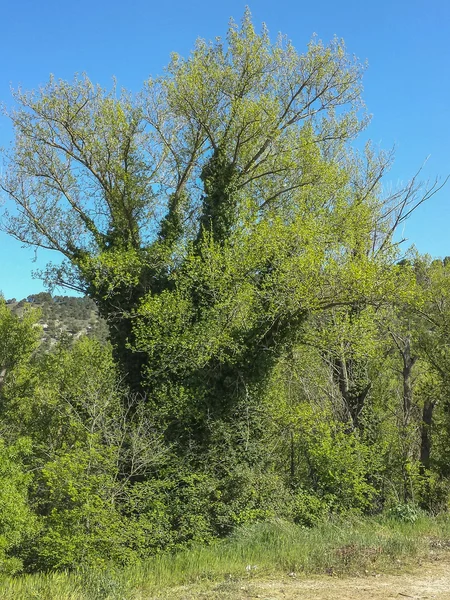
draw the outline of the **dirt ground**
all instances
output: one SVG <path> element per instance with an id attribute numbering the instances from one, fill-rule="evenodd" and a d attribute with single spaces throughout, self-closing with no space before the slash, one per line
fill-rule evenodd
<path id="1" fill-rule="evenodd" d="M 171 591 L 170 597 L 177 600 L 251 600 L 255 599 L 266 600 L 386 600 L 394 599 L 401 600 L 408 599 L 450 600 L 450 556 L 448 555 L 431 562 L 425 563 L 407 573 L 391 575 L 381 574 L 367 574 L 363 576 L 339 578 L 332 575 L 313 578 L 297 578 L 294 573 L 280 580 L 224 583 L 213 586 L 209 589 L 190 587 L 180 588 Z"/>
<path id="2" fill-rule="evenodd" d="M 450 600 L 450 562 L 440 563 L 423 566 L 420 570 L 408 574 L 394 575 L 367 576 L 341 579 L 334 578 L 280 582 L 267 582 L 254 586 L 248 595 L 240 598 L 260 598 L 264 600 L 364 600 L 380 600 L 395 599 L 400 600 L 404 598 L 423 599 Z"/>

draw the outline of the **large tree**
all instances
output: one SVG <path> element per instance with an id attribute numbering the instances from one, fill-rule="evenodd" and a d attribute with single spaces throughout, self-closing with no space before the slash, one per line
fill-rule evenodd
<path id="1" fill-rule="evenodd" d="M 349 146 L 367 122 L 361 97 L 361 65 L 347 54 L 343 43 L 335 38 L 328 46 L 314 39 L 301 55 L 284 36 L 272 44 L 265 28 L 257 35 L 247 11 L 240 26 L 231 22 L 226 39 L 208 43 L 200 39 L 187 60 L 174 54 L 164 76 L 148 80 L 139 95 L 103 89 L 82 75 L 71 83 L 53 79 L 37 92 L 16 91 L 17 108 L 9 113 L 17 136 L 1 186 L 16 206 L 6 215 L 4 228 L 23 243 L 58 251 L 65 260 L 44 272 L 47 282 L 82 291 L 92 297 L 109 323 L 117 355 L 131 383 L 142 388 L 143 372 L 148 383 L 162 373 L 211 369 L 222 382 L 241 380 L 245 364 L 265 363 L 261 357 L 274 357 L 308 311 L 382 297 L 398 285 L 391 275 L 393 229 L 417 201 L 415 182 L 389 199 L 381 198 L 380 181 L 392 157 L 367 148 L 361 157 Z"/>

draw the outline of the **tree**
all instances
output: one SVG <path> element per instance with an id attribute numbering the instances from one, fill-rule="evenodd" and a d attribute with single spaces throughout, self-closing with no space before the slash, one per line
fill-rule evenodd
<path id="1" fill-rule="evenodd" d="M 5 378 L 12 369 L 28 359 L 31 354 L 38 344 L 39 334 L 39 330 L 37 324 L 38 315 L 28 310 L 27 309 L 21 318 L 11 312 L 4 300 L 0 298 L 0 392 L 5 382 Z"/>
<path id="2" fill-rule="evenodd" d="M 61 284 L 92 296 L 110 326 L 116 354 L 132 386 L 143 391 L 143 367 L 149 379 L 179 361 L 175 369 L 200 369 L 215 362 L 221 381 L 242 379 L 237 372 L 283 344 L 307 312 L 384 294 L 393 287 L 388 275 L 392 260 L 392 231 L 419 201 L 415 179 L 403 192 L 383 200 L 380 196 L 380 181 L 392 157 L 367 148 L 364 158 L 356 155 L 348 146 L 367 123 L 361 98 L 361 66 L 347 54 L 343 42 L 335 39 L 327 46 L 313 38 L 305 54 L 299 54 L 284 36 L 272 44 L 266 29 L 256 35 L 247 10 L 240 27 L 231 21 L 226 40 L 207 43 L 200 39 L 188 60 L 174 54 L 164 76 L 147 81 L 140 95 L 104 90 L 82 75 L 71 84 L 53 79 L 37 92 L 15 92 L 18 108 L 10 113 L 17 140 L 1 185 L 17 208 L 7 215 L 5 229 L 23 243 L 58 251 L 65 259 L 62 265 L 51 265 L 43 275 L 49 285 Z"/>
<path id="3" fill-rule="evenodd" d="M 422 383 L 423 407 L 422 413 L 420 458 L 423 468 L 427 469 L 438 464 L 438 471 L 446 475 L 448 471 L 446 466 L 448 462 L 448 425 L 449 405 L 448 400 L 450 356 L 449 339 L 450 293 L 450 272 L 448 259 L 430 261 L 429 256 L 416 261 L 417 278 L 422 292 L 421 303 L 417 310 L 422 321 L 422 326 L 417 328 L 417 345 L 419 354 L 429 367 L 428 378 Z M 438 450 L 432 461 L 432 449 L 433 437 Z M 434 434 L 436 415 L 438 410 L 439 433 Z"/>

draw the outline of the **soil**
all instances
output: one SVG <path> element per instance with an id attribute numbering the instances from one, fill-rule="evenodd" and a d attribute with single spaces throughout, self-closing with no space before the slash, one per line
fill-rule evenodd
<path id="1" fill-rule="evenodd" d="M 260 598 L 264 600 L 375 600 L 381 600 L 394 599 L 401 600 L 409 598 L 417 600 L 422 599 L 450 600 L 450 566 L 450 562 L 426 565 L 415 572 L 399 575 L 379 575 L 349 578 L 335 578 L 282 582 L 268 582 L 257 584 L 251 594 L 240 598 Z"/>
<path id="2" fill-rule="evenodd" d="M 318 600 L 405 600 L 409 599 L 420 600 L 450 600 L 450 553 L 445 553 L 434 560 L 418 565 L 407 573 L 391 574 L 368 573 L 353 577 L 337 577 L 333 574 L 312 578 L 298 577 L 293 573 L 280 580 L 258 580 L 223 583 L 207 589 L 188 586 L 171 591 L 171 598 L 182 600 Z"/>

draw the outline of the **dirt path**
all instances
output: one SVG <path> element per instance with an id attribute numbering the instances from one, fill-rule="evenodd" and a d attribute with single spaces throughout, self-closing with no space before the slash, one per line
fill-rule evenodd
<path id="1" fill-rule="evenodd" d="M 422 567 L 419 571 L 408 574 L 371 576 L 340 579 L 335 578 L 284 582 L 268 582 L 257 585 L 251 590 L 249 589 L 250 594 L 240 598 L 260 598 L 264 600 L 367 600 L 380 600 L 395 599 L 400 600 L 411 598 L 416 600 L 423 599 L 450 600 L 450 562 L 429 565 Z"/>
<path id="2" fill-rule="evenodd" d="M 435 562 L 427 563 L 410 572 L 396 575 L 369 575 L 362 577 L 339 578 L 331 576 L 306 579 L 290 577 L 280 580 L 225 583 L 213 586 L 209 589 L 189 587 L 172 590 L 170 597 L 177 600 L 293 600 L 408 600 L 450 600 L 450 557 L 446 556 Z"/>
<path id="3" fill-rule="evenodd" d="M 260 598 L 264 600 L 366 600 L 381 600 L 394 599 L 401 600 L 406 598 L 423 599 L 450 600 L 450 560 L 423 565 L 417 570 L 407 574 L 395 575 L 381 575 L 347 578 L 342 579 L 333 577 L 305 580 L 293 578 L 287 581 L 279 582 L 262 582 L 251 587 L 247 590 L 239 590 L 245 594 L 240 598 Z"/>

